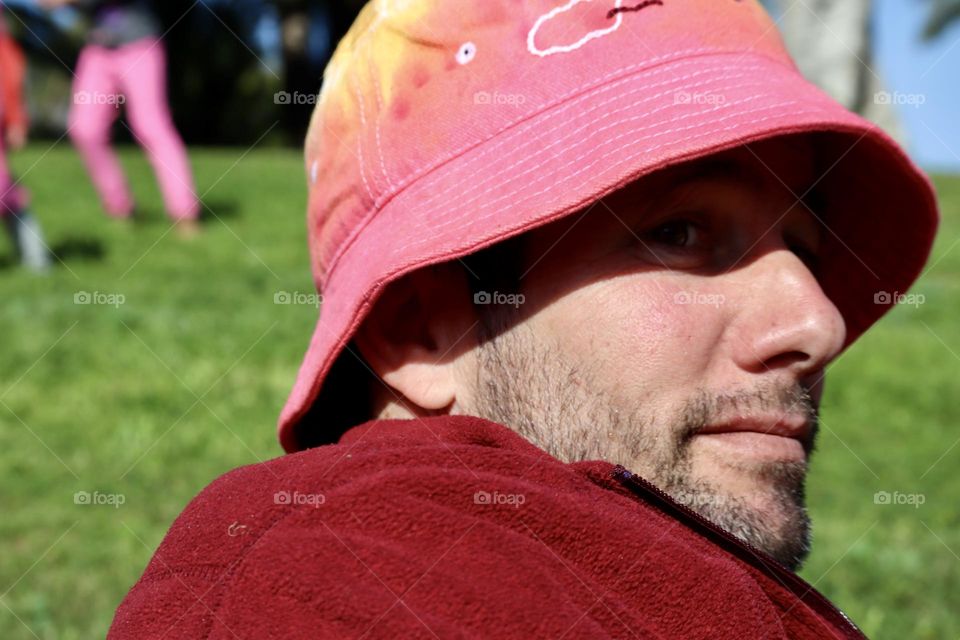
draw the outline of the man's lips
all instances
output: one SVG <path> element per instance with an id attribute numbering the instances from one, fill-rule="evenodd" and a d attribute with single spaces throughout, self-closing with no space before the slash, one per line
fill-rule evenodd
<path id="1" fill-rule="evenodd" d="M 756 434 L 794 439 L 802 445 L 805 452 L 809 452 L 812 445 L 812 435 L 813 427 L 807 416 L 800 414 L 755 414 L 748 416 L 738 416 L 723 421 L 710 424 L 698 431 L 695 435 L 742 434 Z"/>
<path id="2" fill-rule="evenodd" d="M 698 435 L 703 434 L 737 432 L 745 431 L 794 438 L 803 441 L 808 440 L 811 432 L 811 426 L 807 417 L 799 414 L 771 414 L 765 415 L 739 416 L 726 421 L 708 425 L 697 432 Z"/>

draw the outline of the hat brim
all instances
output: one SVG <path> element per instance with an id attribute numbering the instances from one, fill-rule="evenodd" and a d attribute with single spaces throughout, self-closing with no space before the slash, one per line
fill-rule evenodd
<path id="1" fill-rule="evenodd" d="M 567 215 L 651 172 L 741 145 L 781 135 L 828 132 L 818 153 L 829 160 L 817 186 L 831 195 L 822 263 L 831 264 L 821 283 L 847 322 L 847 347 L 897 302 L 895 292 L 905 292 L 918 276 L 929 255 L 939 218 L 932 184 L 895 143 L 875 125 L 850 112 L 800 76 L 795 69 L 761 55 L 737 53 L 688 57 L 642 70 L 556 103 L 445 162 L 390 198 L 329 266 L 320 317 L 295 385 L 278 422 L 279 439 L 286 452 L 302 449 L 299 423 L 313 403 L 331 367 L 386 286 L 411 271 L 468 254 Z M 324 429 L 323 424 L 309 424 L 303 428 Z"/>

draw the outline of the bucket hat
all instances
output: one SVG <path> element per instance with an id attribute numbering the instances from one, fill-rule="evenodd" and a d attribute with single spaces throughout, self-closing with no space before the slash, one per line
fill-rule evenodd
<path id="1" fill-rule="evenodd" d="M 654 171 L 778 135 L 809 135 L 817 140 L 820 164 L 816 189 L 826 195 L 820 284 L 846 320 L 848 346 L 895 304 L 918 276 L 929 255 L 939 218 L 935 194 L 929 181 L 890 137 L 803 78 L 785 49 L 774 22 L 756 0 L 374 0 L 366 5 L 328 63 L 306 141 L 305 164 L 309 191 L 307 220 L 312 273 L 324 303 L 294 388 L 278 421 L 280 443 L 289 453 L 324 441 L 326 407 L 315 405 L 329 373 L 347 345 L 386 285 L 419 268 L 460 257 L 583 209 L 592 202 Z"/>

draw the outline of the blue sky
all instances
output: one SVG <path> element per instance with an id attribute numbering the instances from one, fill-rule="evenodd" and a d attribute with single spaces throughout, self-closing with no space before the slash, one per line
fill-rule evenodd
<path id="1" fill-rule="evenodd" d="M 907 144 L 912 156 L 926 169 L 940 171 L 960 171 L 960 61 L 960 21 L 955 24 L 932 43 L 922 43 L 919 37 L 930 3 L 919 0 L 876 0 L 876 18 L 875 69 L 882 77 L 891 92 L 896 91 L 905 94 L 921 94 L 926 101 L 920 106 L 901 105 L 898 110 L 907 133 Z"/>

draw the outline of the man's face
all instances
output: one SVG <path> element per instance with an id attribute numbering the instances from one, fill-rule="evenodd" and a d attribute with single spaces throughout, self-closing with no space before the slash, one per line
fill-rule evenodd
<path id="1" fill-rule="evenodd" d="M 600 459 L 620 464 L 653 482 L 680 501 L 794 569 L 809 551 L 809 523 L 804 504 L 804 480 L 813 447 L 824 367 L 841 351 L 846 324 L 833 303 L 824 295 L 813 273 L 822 233 L 829 233 L 798 199 L 816 181 L 810 149 L 797 139 L 781 139 L 741 148 L 654 174 L 604 198 L 586 211 L 533 231 L 528 238 L 522 289 L 526 303 L 497 323 L 478 347 L 469 391 L 457 399 L 457 412 L 478 415 L 503 423 L 562 460 Z"/>

